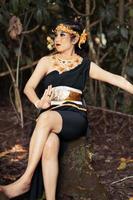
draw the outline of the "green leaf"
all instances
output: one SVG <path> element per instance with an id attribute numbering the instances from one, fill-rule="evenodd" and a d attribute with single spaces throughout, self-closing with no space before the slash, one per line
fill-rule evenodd
<path id="1" fill-rule="evenodd" d="M 115 6 L 110 4 L 108 5 L 107 3 L 106 10 L 106 20 L 108 24 L 115 19 Z"/>
<path id="2" fill-rule="evenodd" d="M 53 3 L 48 5 L 48 9 L 51 13 L 55 13 L 55 14 L 62 11 L 62 6 L 59 5 L 61 4 Z"/>
<path id="3" fill-rule="evenodd" d="M 4 55 L 6 58 L 9 58 L 9 52 L 5 45 L 1 42 L 0 43 L 0 54 Z"/>
<path id="4" fill-rule="evenodd" d="M 130 8 L 129 11 L 129 16 L 132 17 L 133 17 L 133 8 Z"/>
<path id="5" fill-rule="evenodd" d="M 29 6 L 29 2 L 26 0 L 20 0 L 20 6 L 23 11 L 26 7 L 27 10 Z"/>
<path id="6" fill-rule="evenodd" d="M 43 19 L 43 16 L 42 9 L 38 9 L 35 14 L 35 18 L 39 24 L 42 23 Z"/>
<path id="7" fill-rule="evenodd" d="M 127 67 L 126 72 L 128 76 L 133 77 L 133 67 Z"/>
<path id="8" fill-rule="evenodd" d="M 5 20 L 3 15 L 1 13 L 0 15 L 0 24 L 5 25 Z"/>
<path id="9" fill-rule="evenodd" d="M 121 27 L 120 30 L 120 32 L 123 38 L 128 39 L 128 29 L 124 28 L 126 27 Z"/>
<path id="10" fill-rule="evenodd" d="M 10 2 L 10 6 L 12 10 L 12 12 L 17 13 L 19 10 L 19 0 L 11 0 Z"/>
<path id="11" fill-rule="evenodd" d="M 45 7 L 42 11 L 43 13 L 43 18 L 46 24 L 47 23 L 50 21 L 50 17 L 49 13 Z"/>
<path id="12" fill-rule="evenodd" d="M 118 31 L 115 29 L 113 29 L 108 32 L 107 33 L 108 37 L 112 40 L 114 39 L 114 37 L 118 35 Z"/>
<path id="13" fill-rule="evenodd" d="M 115 12 L 116 14 L 115 10 L 116 10 L 114 5 L 108 4 L 107 4 L 105 8 L 103 7 L 100 8 L 99 11 L 100 18 L 104 19 L 102 18 L 104 18 L 107 24 L 108 24 L 115 19 Z"/>

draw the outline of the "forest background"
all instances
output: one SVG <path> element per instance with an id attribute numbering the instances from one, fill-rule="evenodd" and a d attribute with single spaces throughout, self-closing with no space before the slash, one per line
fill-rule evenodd
<path id="1" fill-rule="evenodd" d="M 52 0 L 12 0 L 8 1 L 4 0 L 0 0 L 0 102 L 7 103 L 7 104 L 11 103 L 17 114 L 22 127 L 23 125 L 23 101 L 27 101 L 23 94 L 23 87 L 33 71 L 35 66 L 40 58 L 50 53 L 50 49 L 51 47 L 48 41 L 48 36 L 52 36 L 52 27 L 55 21 L 62 18 L 73 19 L 80 19 L 86 28 L 89 35 L 88 39 L 89 49 L 89 53 L 88 57 L 104 69 L 116 74 L 122 75 L 132 83 L 133 79 L 133 0 Z M 112 110 L 119 111 L 131 114 L 133 113 L 133 100 L 132 95 L 118 88 L 103 82 L 96 81 L 89 79 L 85 91 L 87 104 L 104 108 L 108 108 Z"/>

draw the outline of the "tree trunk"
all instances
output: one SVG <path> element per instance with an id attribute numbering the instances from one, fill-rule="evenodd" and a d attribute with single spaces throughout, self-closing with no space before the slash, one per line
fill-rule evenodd
<path id="1" fill-rule="evenodd" d="M 123 24 L 124 20 L 124 0 L 119 0 L 119 8 L 118 15 L 119 23 L 122 24 Z"/>

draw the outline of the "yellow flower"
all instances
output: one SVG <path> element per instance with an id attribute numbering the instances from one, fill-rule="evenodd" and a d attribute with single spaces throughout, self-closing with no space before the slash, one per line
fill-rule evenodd
<path id="1" fill-rule="evenodd" d="M 53 39 L 49 36 L 47 36 L 47 47 L 49 50 L 53 50 L 54 46 L 54 43 Z"/>

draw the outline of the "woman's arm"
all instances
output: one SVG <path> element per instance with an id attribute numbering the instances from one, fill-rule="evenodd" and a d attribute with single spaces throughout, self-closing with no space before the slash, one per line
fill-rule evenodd
<path id="1" fill-rule="evenodd" d="M 48 71 L 49 61 L 48 57 L 44 57 L 40 59 L 33 73 L 27 82 L 24 89 L 24 92 L 30 101 L 36 106 L 36 102 L 40 100 L 39 99 L 37 95 L 36 94 L 35 90 L 40 81 L 44 76 L 47 72 Z"/>
<path id="2" fill-rule="evenodd" d="M 89 74 L 90 77 L 94 79 L 106 82 L 119 87 L 132 94 L 133 94 L 133 85 L 123 77 L 119 75 L 114 74 L 102 69 L 102 68 L 95 64 L 96 63 L 91 62 Z"/>

